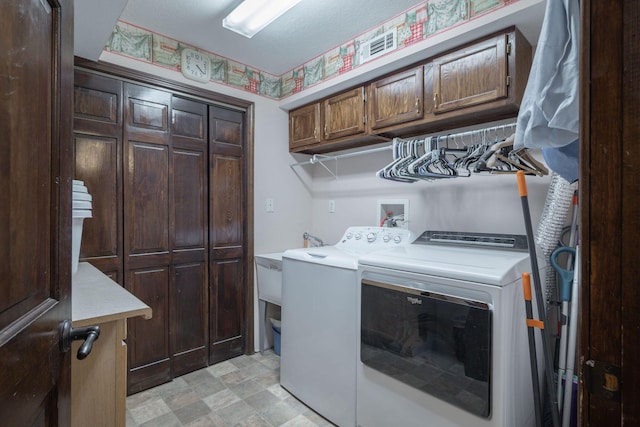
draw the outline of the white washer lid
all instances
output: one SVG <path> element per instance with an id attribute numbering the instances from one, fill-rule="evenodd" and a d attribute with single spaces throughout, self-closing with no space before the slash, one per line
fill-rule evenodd
<path id="1" fill-rule="evenodd" d="M 346 251 L 339 249 L 334 246 L 323 246 L 321 247 L 305 248 L 291 249 L 284 252 L 282 256 L 284 263 L 288 259 L 329 266 L 353 270 L 357 270 L 358 266 L 358 258 L 359 254 L 350 253 Z"/>

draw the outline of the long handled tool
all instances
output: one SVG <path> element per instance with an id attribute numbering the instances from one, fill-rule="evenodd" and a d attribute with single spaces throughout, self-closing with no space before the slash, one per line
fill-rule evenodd
<path id="1" fill-rule="evenodd" d="M 551 254 L 550 261 L 552 266 L 557 272 L 561 282 L 560 291 L 560 300 L 562 303 L 561 320 L 560 343 L 558 365 L 558 373 L 557 396 L 559 404 L 559 410 L 563 409 L 562 378 L 565 373 L 567 352 L 566 353 L 569 318 L 569 303 L 571 299 L 571 289 L 574 276 L 574 269 L 566 269 L 561 267 L 558 262 L 558 258 L 561 253 L 567 252 L 575 258 L 575 249 L 570 247 L 559 247 Z"/>
<path id="2" fill-rule="evenodd" d="M 525 226 L 529 252 L 536 299 L 536 303 L 539 320 L 544 323 L 546 316 L 540 277 L 535 246 L 535 240 L 532 228 L 531 220 L 525 176 L 523 170 L 516 173 L 518 184 L 519 192 L 521 199 Z M 542 340 L 543 354 L 545 365 L 545 375 L 548 393 L 551 404 L 551 411 L 553 426 L 560 427 L 560 423 L 557 396 L 554 384 L 553 371 L 553 358 L 550 349 L 549 337 L 546 329 L 544 327 L 540 328 Z"/>
<path id="3" fill-rule="evenodd" d="M 542 427 L 542 416 L 543 408 L 540 397 L 540 389 L 538 371 L 534 328 L 539 326 L 533 318 L 531 286 L 530 281 L 530 274 L 525 271 L 522 275 L 523 294 L 525 302 L 526 322 L 527 328 L 531 367 L 535 416 L 536 427 Z"/>
<path id="4" fill-rule="evenodd" d="M 563 414 L 562 427 L 569 427 L 570 423 L 571 409 L 571 404 L 573 393 L 573 376 L 574 372 L 577 335 L 578 305 L 578 290 L 580 282 L 580 258 L 579 245 L 576 245 L 575 251 L 574 274 L 571 292 L 573 298 L 571 304 L 569 323 L 568 348 L 566 358 L 566 376 L 564 393 Z"/>

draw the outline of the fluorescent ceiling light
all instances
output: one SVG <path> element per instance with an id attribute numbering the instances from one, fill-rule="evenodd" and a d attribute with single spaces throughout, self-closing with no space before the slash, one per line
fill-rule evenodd
<path id="1" fill-rule="evenodd" d="M 232 11 L 223 21 L 223 26 L 246 37 L 250 38 L 302 0 L 244 0 L 241 4 Z"/>

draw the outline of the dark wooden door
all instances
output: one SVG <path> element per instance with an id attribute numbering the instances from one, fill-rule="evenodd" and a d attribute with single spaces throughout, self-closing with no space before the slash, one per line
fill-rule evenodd
<path id="1" fill-rule="evenodd" d="M 122 138 L 123 134 L 122 115 L 122 82 L 116 79 L 76 70 L 74 82 L 74 110 L 75 178 L 83 181 L 92 197 L 93 217 L 83 223 L 83 237 L 80 255 L 81 260 L 89 262 L 119 284 L 124 285 L 123 273 L 122 172 Z"/>
<path id="2" fill-rule="evenodd" d="M 60 322 L 70 318 L 71 234 L 71 132 L 73 29 L 73 1 L 50 2 L 45 0 L 1 0 L 0 5 L 0 133 L 0 253 L 0 355 L 0 423 L 7 426 L 30 426 L 67 425 L 70 421 L 70 352 L 62 353 L 59 346 Z"/>
<path id="3" fill-rule="evenodd" d="M 170 286 L 170 333 L 171 339 L 172 373 L 176 376 L 207 366 L 208 358 L 208 262 L 208 188 L 207 167 L 208 163 L 207 138 L 207 104 L 174 96 L 171 103 L 172 185 L 171 193 L 172 225 L 172 280 Z"/>
<path id="4" fill-rule="evenodd" d="M 132 393 L 172 380 L 171 371 L 169 337 L 169 284 L 171 279 L 170 202 L 170 129 L 169 116 L 171 97 L 170 93 L 125 82 L 124 89 L 124 255 L 125 287 L 153 309 L 153 319 L 147 320 L 137 318 L 128 320 L 128 346 L 128 392 Z"/>
<path id="5" fill-rule="evenodd" d="M 245 113 L 215 106 L 209 106 L 209 164 L 210 194 L 209 198 L 210 212 L 210 278 L 209 283 L 210 305 L 210 348 L 209 363 L 215 363 L 244 353 L 246 344 L 247 334 L 246 328 L 247 292 L 244 270 L 246 259 L 245 225 L 246 218 L 243 194 L 246 194 L 244 175 L 245 165 Z"/>
<path id="6" fill-rule="evenodd" d="M 640 3 L 636 0 L 619 0 L 604 2 L 582 0 L 581 101 L 580 175 L 581 239 L 580 354 L 580 424 L 594 426 L 640 426 L 640 368 L 637 363 L 640 346 L 640 265 L 638 258 L 640 243 L 640 84 L 640 44 L 637 39 L 640 28 Z M 590 388 L 585 380 L 588 374 L 593 380 Z"/>

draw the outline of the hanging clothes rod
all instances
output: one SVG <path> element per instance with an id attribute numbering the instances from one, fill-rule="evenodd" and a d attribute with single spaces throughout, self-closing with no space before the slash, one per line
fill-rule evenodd
<path id="1" fill-rule="evenodd" d="M 290 165 L 291 167 L 311 164 L 322 163 L 323 161 L 334 160 L 350 157 L 373 153 L 376 152 L 387 151 L 392 149 L 391 145 L 387 146 L 364 150 L 348 153 L 332 156 L 327 156 L 323 155 L 313 154 L 309 160 L 292 164 Z"/>
<path id="2" fill-rule="evenodd" d="M 292 167 L 307 165 L 319 164 L 331 174 L 335 178 L 337 178 L 337 160 L 343 158 L 351 157 L 391 150 L 394 148 L 392 143 L 391 145 L 369 149 L 331 156 L 313 154 L 309 160 L 295 163 L 290 165 Z M 506 128 L 510 128 L 511 131 L 515 131 L 516 123 L 509 123 L 485 128 L 449 134 L 440 134 L 438 135 L 447 144 L 450 138 L 456 139 L 457 138 L 464 142 L 464 137 L 473 136 L 486 135 L 495 132 L 501 131 L 505 133 L 504 138 L 508 137 Z M 336 160 L 336 172 L 331 171 L 323 162 Z M 419 138 L 423 143 L 429 136 Z M 432 138 L 437 135 L 431 135 Z"/>
<path id="3" fill-rule="evenodd" d="M 387 146 L 363 150 L 354 152 L 331 156 L 329 156 L 314 154 L 312 156 L 309 160 L 292 164 L 290 166 L 292 167 L 313 164 L 319 164 L 337 180 L 337 160 L 343 158 L 352 157 L 376 152 L 387 151 L 391 150 L 394 146 L 390 145 Z M 326 161 L 331 161 L 336 160 L 335 168 L 335 172 L 328 168 L 324 163 Z"/>

